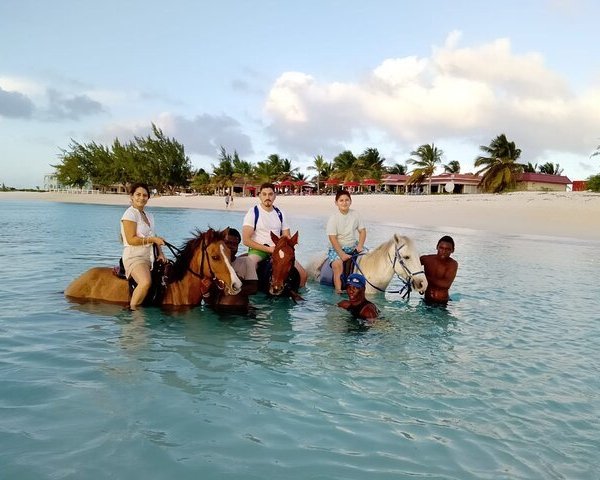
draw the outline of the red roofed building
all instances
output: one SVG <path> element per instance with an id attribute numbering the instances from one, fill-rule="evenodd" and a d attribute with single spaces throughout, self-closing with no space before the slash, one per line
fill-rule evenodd
<path id="1" fill-rule="evenodd" d="M 555 175 L 536 173 L 522 173 L 517 178 L 516 190 L 525 191 L 567 191 L 567 185 L 572 184 L 571 180 L 567 177 L 563 175 Z"/>
<path id="2" fill-rule="evenodd" d="M 479 193 L 479 184 L 482 177 L 471 174 L 453 174 L 446 173 L 431 177 L 431 193 L 437 193 L 450 192 L 460 194 L 466 194 Z M 385 190 L 397 193 L 422 194 L 428 193 L 430 180 L 426 179 L 422 184 L 408 184 L 411 175 L 387 174 L 382 179 L 382 184 Z"/>

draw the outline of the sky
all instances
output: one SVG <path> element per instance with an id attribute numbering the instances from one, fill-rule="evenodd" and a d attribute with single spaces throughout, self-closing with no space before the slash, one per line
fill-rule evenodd
<path id="1" fill-rule="evenodd" d="M 112 144 L 116 137 L 125 142 L 150 134 L 152 122 L 184 145 L 193 167 L 212 171 L 222 147 L 255 164 L 274 153 L 291 160 L 303 173 L 319 154 L 329 161 L 346 149 L 358 155 L 368 148 L 377 148 L 388 165 L 403 164 L 420 145 L 433 143 L 444 152 L 442 163 L 459 160 L 462 173 L 475 172 L 473 164 L 481 149 L 502 132 L 522 150 L 521 163 L 558 163 L 572 181 L 600 173 L 600 156 L 590 156 L 600 144 L 600 3 L 595 0 L 507 0 L 501 3 L 471 0 L 301 0 L 230 0 L 208 1 L 104 0 L 100 2 L 73 0 L 0 0 L 0 184 L 17 188 L 40 187 L 71 142 Z"/>

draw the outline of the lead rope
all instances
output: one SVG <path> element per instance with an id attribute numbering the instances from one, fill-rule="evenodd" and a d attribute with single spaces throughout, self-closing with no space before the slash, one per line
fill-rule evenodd
<path id="1" fill-rule="evenodd" d="M 402 284 L 401 288 L 398 290 L 385 290 L 371 283 L 363 273 L 357 260 L 357 258 L 365 254 L 361 253 L 352 256 L 352 261 L 356 269 L 364 276 L 367 283 L 375 289 L 383 293 L 395 294 L 399 294 L 403 300 L 409 301 L 412 288 L 412 280 L 413 276 L 425 272 L 421 271 L 416 272 L 413 274 L 406 266 L 400 255 L 400 250 L 406 245 L 404 244 L 399 247 L 395 248 L 395 257 L 392 259 L 388 252 L 388 258 L 392 266 L 393 271 Z M 395 270 L 396 261 L 400 264 L 407 275 L 407 279 L 402 278 Z"/>

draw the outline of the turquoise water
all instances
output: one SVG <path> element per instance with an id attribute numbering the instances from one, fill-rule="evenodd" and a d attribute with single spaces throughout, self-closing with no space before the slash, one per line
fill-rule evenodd
<path id="1" fill-rule="evenodd" d="M 254 316 L 220 316 L 203 307 L 179 313 L 150 308 L 134 314 L 109 305 L 75 305 L 65 300 L 61 292 L 72 279 L 91 266 L 114 264 L 119 257 L 118 224 L 123 207 L 51 203 L 0 201 L 0 304 L 0 478 L 5 479 L 399 479 L 598 479 L 600 440 L 600 298 L 598 242 L 493 235 L 474 231 L 439 232 L 391 225 L 368 225 L 370 247 L 398 232 L 414 237 L 422 253 L 429 252 L 444 232 L 455 236 L 460 267 L 448 309 L 425 307 L 415 294 L 407 304 L 391 296 L 376 300 L 384 315 L 371 329 L 361 328 L 334 304 L 339 299 L 327 288 L 310 283 L 302 304 L 256 296 Z M 153 208 L 159 230 L 172 243 L 181 244 L 194 228 L 240 226 L 241 213 Z M 292 219 L 301 228 L 298 257 L 305 264 L 324 248 L 324 220 Z"/>

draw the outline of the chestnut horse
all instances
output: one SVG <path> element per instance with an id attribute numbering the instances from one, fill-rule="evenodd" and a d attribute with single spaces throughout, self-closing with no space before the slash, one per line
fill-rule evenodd
<path id="1" fill-rule="evenodd" d="M 229 251 L 224 242 L 228 230 L 218 231 L 210 229 L 205 232 L 196 231 L 196 235 L 186 243 L 177 256 L 176 260 L 171 267 L 161 305 L 166 306 L 194 306 L 199 304 L 213 282 L 228 294 L 234 295 L 240 292 L 242 284 L 229 261 Z M 65 296 L 78 302 L 93 301 L 122 304 L 129 304 L 128 280 L 117 277 L 111 267 L 95 267 L 85 272 L 71 283 L 64 292 Z"/>
<path id="2" fill-rule="evenodd" d="M 294 268 L 295 262 L 295 247 L 298 241 L 298 231 L 290 238 L 286 236 L 279 237 L 271 231 L 271 238 L 275 245 L 274 250 L 270 258 L 259 263 L 257 270 L 259 281 L 258 289 L 273 296 L 289 295 L 294 300 L 304 300 L 298 293 L 300 282 L 300 277 L 298 271 Z"/>

